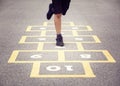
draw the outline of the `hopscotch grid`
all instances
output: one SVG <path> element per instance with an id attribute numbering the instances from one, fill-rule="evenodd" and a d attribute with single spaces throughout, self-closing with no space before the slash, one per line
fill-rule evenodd
<path id="1" fill-rule="evenodd" d="M 30 26 L 30 25 L 27 27 L 26 32 L 40 32 L 42 33 L 38 36 L 22 36 L 19 42 L 19 44 L 38 44 L 38 46 L 36 50 L 14 50 L 11 55 L 8 61 L 8 63 L 14 63 L 16 64 L 21 63 L 19 64 L 24 63 L 22 64 L 27 63 L 33 64 L 33 65 L 30 76 L 32 78 L 71 78 L 69 77 L 74 78 L 81 78 L 79 77 L 86 78 L 92 78 L 97 76 L 95 75 L 94 74 L 93 69 L 91 67 L 90 63 L 116 63 L 115 59 L 112 56 L 107 50 L 85 50 L 82 44 L 87 43 L 101 43 L 100 38 L 95 35 L 80 35 L 79 36 L 78 31 L 85 31 L 83 32 L 89 31 L 93 31 L 92 27 L 88 25 L 75 25 L 74 22 L 64 22 L 62 23 L 62 27 L 69 27 L 69 26 L 75 29 L 71 29 L 73 37 L 77 37 L 84 36 L 84 37 L 91 36 L 94 40 L 95 41 L 87 42 L 65 42 L 68 43 L 76 43 L 78 50 L 63 50 L 65 49 L 59 50 L 43 50 L 44 44 L 45 43 L 55 43 L 53 42 L 26 42 L 26 40 L 28 37 L 52 37 L 55 35 L 48 35 L 46 36 L 46 32 L 49 31 L 55 31 L 53 30 L 45 29 L 48 27 L 54 27 L 53 23 L 55 22 L 44 22 L 43 25 L 34 25 Z M 60 74 L 56 75 L 52 74 L 54 75 L 44 74 L 40 74 L 40 67 L 41 63 L 81 63 L 83 66 L 85 74 L 80 74 L 82 75 L 76 74 Z M 58 60 L 54 61 L 45 60 L 41 61 L 20 61 L 16 60 L 19 54 L 20 53 L 24 52 L 22 53 L 27 52 L 33 52 L 31 53 L 36 52 L 58 52 Z M 66 52 L 100 52 L 105 56 L 106 60 L 84 60 L 86 61 L 78 60 L 66 60 L 65 53 Z M 71 35 L 65 35 L 65 37 L 71 37 Z M 32 28 L 39 28 L 39 30 L 35 30 Z M 85 29 L 80 29 L 80 28 L 84 28 Z M 65 31 L 69 31 L 67 30 L 62 30 Z M 40 29 L 41 28 L 43 29 Z M 76 29 L 77 28 L 79 29 Z"/>

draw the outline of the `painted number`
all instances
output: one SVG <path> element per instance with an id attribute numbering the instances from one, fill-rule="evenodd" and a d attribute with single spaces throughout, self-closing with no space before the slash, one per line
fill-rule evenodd
<path id="1" fill-rule="evenodd" d="M 91 54 L 81 54 L 80 57 L 84 59 L 90 59 L 91 58 Z"/>
<path id="2" fill-rule="evenodd" d="M 42 54 L 37 54 L 39 55 L 32 55 L 31 58 L 35 59 L 42 58 Z"/>
<path id="3" fill-rule="evenodd" d="M 47 39 L 45 38 L 38 38 L 39 41 L 45 41 Z"/>
<path id="4" fill-rule="evenodd" d="M 75 38 L 75 40 L 82 41 L 83 41 L 83 38 Z"/>
<path id="5" fill-rule="evenodd" d="M 45 68 L 49 71 L 60 71 L 61 69 L 61 67 L 59 66 L 49 66 Z M 65 67 L 67 71 L 73 71 L 72 67 L 74 66 L 67 65 L 63 66 Z"/>

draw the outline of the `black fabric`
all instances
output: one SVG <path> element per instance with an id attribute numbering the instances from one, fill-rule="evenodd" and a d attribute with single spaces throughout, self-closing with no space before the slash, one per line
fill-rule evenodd
<path id="1" fill-rule="evenodd" d="M 54 14 L 58 14 L 63 13 L 61 14 L 65 15 L 67 11 L 69 8 L 69 7 L 71 0 L 52 0 L 52 2 L 54 10 Z"/>

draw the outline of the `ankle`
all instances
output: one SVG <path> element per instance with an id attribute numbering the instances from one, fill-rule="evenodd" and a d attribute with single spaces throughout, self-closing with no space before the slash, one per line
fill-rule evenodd
<path id="1" fill-rule="evenodd" d="M 61 33 L 58 33 L 57 36 L 61 36 Z"/>
<path id="2" fill-rule="evenodd" d="M 61 38 L 63 36 L 61 34 L 57 34 L 57 38 Z"/>

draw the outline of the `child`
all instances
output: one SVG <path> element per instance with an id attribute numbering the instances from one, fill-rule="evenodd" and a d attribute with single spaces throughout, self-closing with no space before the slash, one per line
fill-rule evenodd
<path id="1" fill-rule="evenodd" d="M 49 6 L 49 9 L 47 14 L 47 18 L 49 21 L 54 13 L 54 20 L 56 32 L 57 36 L 56 39 L 56 45 L 59 46 L 64 46 L 62 34 L 61 36 L 61 17 L 62 15 L 66 15 L 67 10 L 69 9 L 69 5 L 71 1 L 72 0 L 52 0 L 52 2 Z"/>

